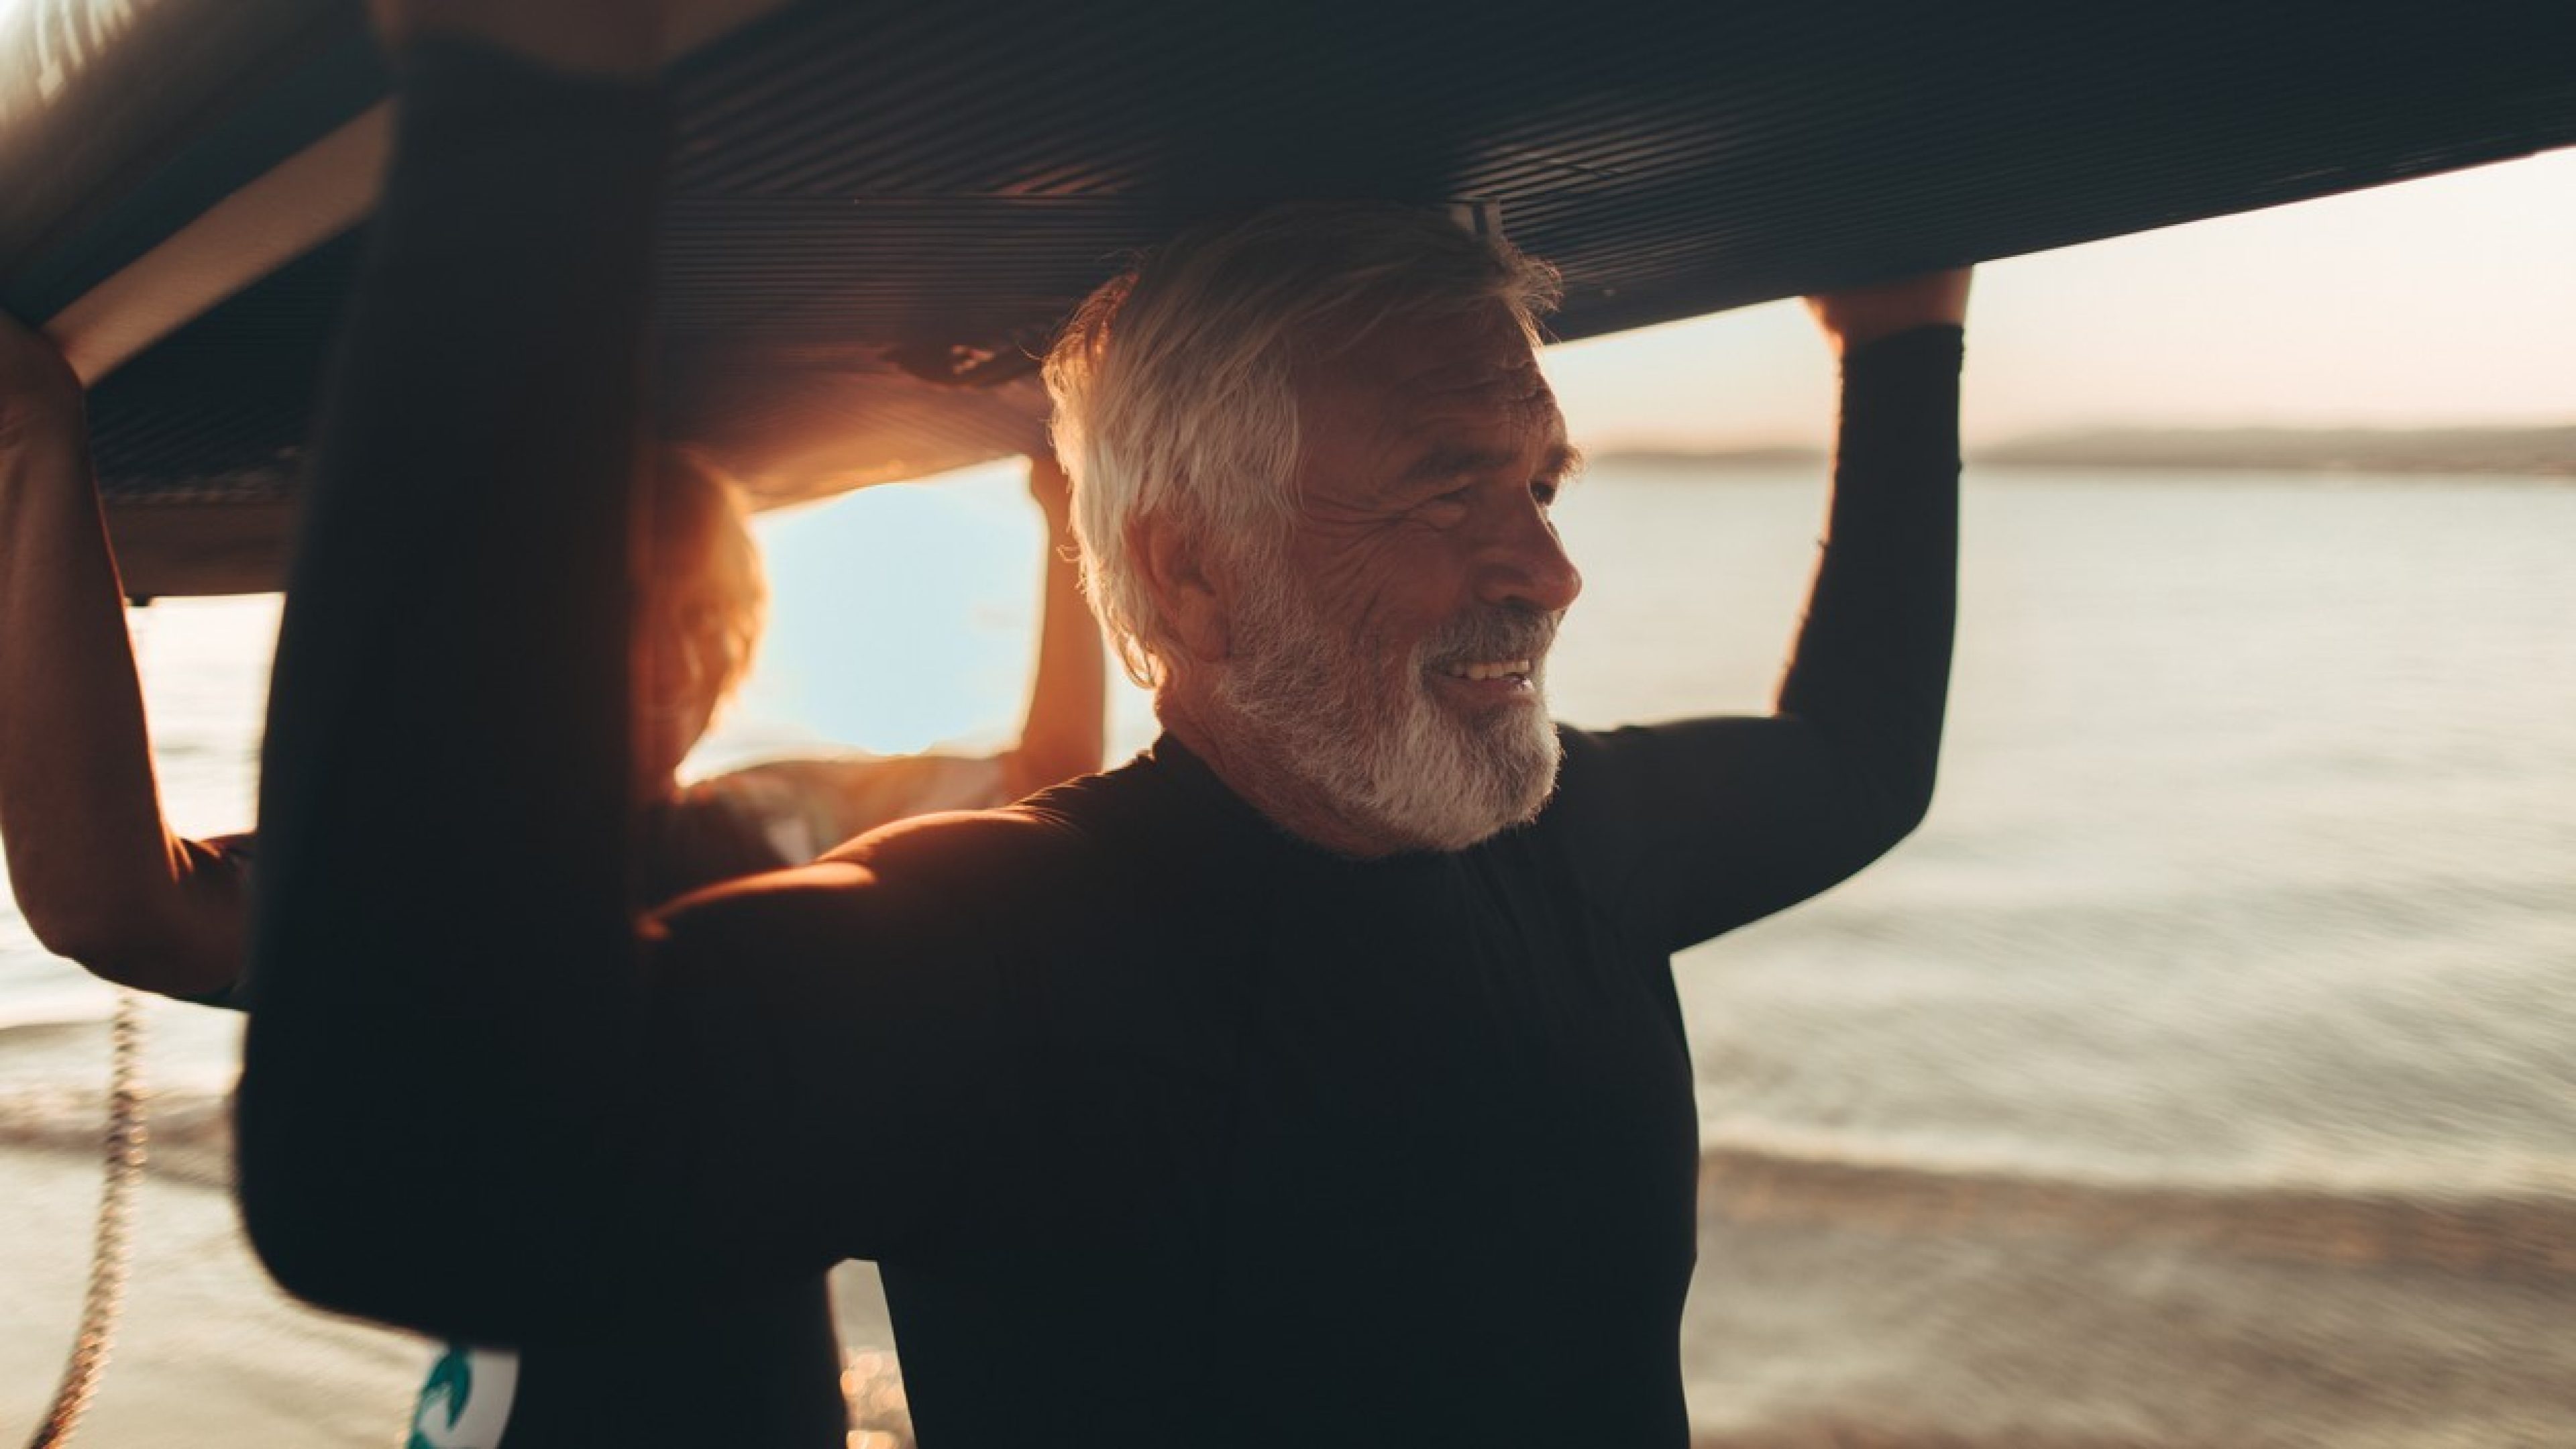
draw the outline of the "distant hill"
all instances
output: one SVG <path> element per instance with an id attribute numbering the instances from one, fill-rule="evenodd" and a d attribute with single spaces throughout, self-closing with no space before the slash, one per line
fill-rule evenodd
<path id="1" fill-rule="evenodd" d="M 2556 427 L 2415 429 L 2405 430 L 2282 428 L 2171 429 L 2133 428 L 2087 430 L 2035 436 L 1969 449 L 1969 462 L 1981 466 L 2033 466 L 2213 471 L 2450 474 L 2576 477 L 2576 425 Z M 1704 469 L 1761 468 L 1821 465 L 1823 453 L 1805 446 L 1696 450 L 1664 448 L 1605 449 L 1594 460 L 1628 466 Z"/>
<path id="2" fill-rule="evenodd" d="M 1613 463 L 1626 467 L 1684 469 L 1768 468 L 1822 464 L 1826 455 L 1819 449 L 1802 445 L 1785 445 L 1745 448 L 1700 450 L 1668 448 L 1612 448 L 1589 455 L 1592 463 Z"/>
<path id="3" fill-rule="evenodd" d="M 2462 428 L 2410 430 L 2267 428 L 2197 429 L 2106 429 L 2032 437 L 1973 450 L 1972 460 L 1980 465 L 2101 467 L 2212 470 L 2494 474 L 2576 476 L 2576 426 L 2534 428 Z"/>

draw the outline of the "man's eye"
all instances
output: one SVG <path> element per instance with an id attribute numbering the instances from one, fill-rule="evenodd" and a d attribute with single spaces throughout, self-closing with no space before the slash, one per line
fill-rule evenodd
<path id="1" fill-rule="evenodd" d="M 1560 493 L 1560 484 L 1551 480 L 1537 480 L 1532 483 L 1531 488 L 1532 497 L 1544 508 L 1552 506 Z"/>
<path id="2" fill-rule="evenodd" d="M 1418 521 L 1438 527 L 1449 527 L 1463 521 L 1469 513 L 1472 488 L 1462 487 L 1426 498 L 1413 509 L 1412 516 Z"/>

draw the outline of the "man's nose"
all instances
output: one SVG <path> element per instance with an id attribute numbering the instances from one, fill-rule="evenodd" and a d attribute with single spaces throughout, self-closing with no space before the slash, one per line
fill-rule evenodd
<path id="1" fill-rule="evenodd" d="M 1512 512 L 1488 543 L 1478 578 L 1479 601 L 1489 604 L 1518 606 L 1552 614 L 1565 612 L 1581 591 L 1582 579 L 1542 506 L 1533 497 Z"/>

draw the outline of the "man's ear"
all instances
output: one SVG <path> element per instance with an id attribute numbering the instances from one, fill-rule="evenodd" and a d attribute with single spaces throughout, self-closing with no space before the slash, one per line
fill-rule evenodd
<path id="1" fill-rule="evenodd" d="M 1137 520 L 1130 533 L 1130 554 L 1141 563 L 1146 584 L 1181 647 L 1198 661 L 1221 661 L 1230 655 L 1230 598 L 1223 579 L 1209 567 L 1208 553 L 1197 531 L 1161 513 Z"/>

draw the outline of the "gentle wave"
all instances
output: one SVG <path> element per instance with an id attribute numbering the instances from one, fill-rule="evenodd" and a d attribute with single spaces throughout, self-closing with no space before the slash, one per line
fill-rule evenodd
<path id="1" fill-rule="evenodd" d="M 1914 1235 L 2048 1234 L 2116 1244 L 2156 1240 L 2252 1257 L 2352 1266 L 2418 1265 L 2479 1275 L 2576 1277 L 2576 1190 L 2557 1191 L 2535 1181 L 2471 1190 L 2450 1174 L 2418 1168 L 2403 1188 L 2364 1168 L 2347 1181 L 2237 1185 L 2126 1181 L 1897 1157 L 1867 1158 L 1776 1143 L 1732 1142 L 1702 1153 L 1699 1194 L 1703 1222 L 1849 1226 Z M 212 1188 L 231 1184 L 229 1094 L 167 1090 L 148 1099 L 149 1171 L 155 1176 Z M 95 1154 L 103 1142 L 107 1099 L 101 1089 L 48 1086 L 0 1093 L 0 1147 Z"/>
<path id="2" fill-rule="evenodd" d="M 2408 1173 L 2412 1185 L 2297 1183 L 2236 1186 L 2115 1181 L 1903 1160 L 1863 1160 L 1732 1144 L 1704 1150 L 1699 1183 L 1702 1222 L 1835 1224 L 1916 1235 L 2050 1234 L 2118 1244 L 2157 1240 L 2252 1257 L 2353 1266 L 2423 1265 L 2454 1272 L 2502 1276 L 2576 1276 L 2576 1193 L 2532 1185 L 2467 1191 L 2436 1170 Z"/>
<path id="3" fill-rule="evenodd" d="M 230 1094 L 167 1090 L 147 1095 L 145 1116 L 146 1172 L 156 1178 L 203 1187 L 228 1188 L 233 1184 Z M 0 1093 L 0 1150 L 23 1149 L 97 1155 L 105 1151 L 108 1116 L 107 1093 L 95 1087 L 42 1086 Z"/>
<path id="4" fill-rule="evenodd" d="M 1801 1422 L 1777 1428 L 1751 1427 L 1710 1431 L 1694 1428 L 1690 1449 L 2140 1449 L 2140 1439 L 2126 1434 L 2048 1433 L 2034 1437 L 2028 1430 L 2017 1430 L 2009 1440 L 1952 1433 L 1928 1426 L 1905 1426 L 1842 1416 Z M 2159 1437 L 2154 1449 L 2243 1449 L 2239 1440 L 2217 1440 L 2189 1443 Z"/>
<path id="5" fill-rule="evenodd" d="M 68 1016 L 49 1011 L 44 1016 L 17 1020 L 0 1019 L 0 1061 L 6 1061 L 11 1054 L 62 1047 L 78 1046 L 85 1049 L 94 1043 L 103 1043 L 109 1018 L 104 1014 L 94 1016 Z"/>

